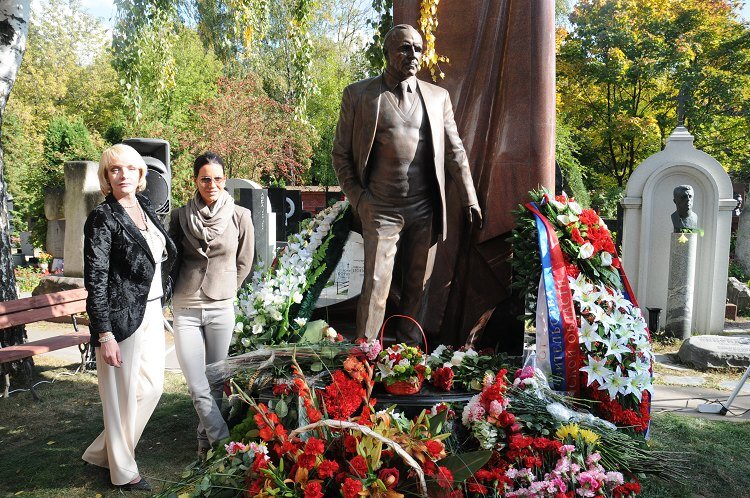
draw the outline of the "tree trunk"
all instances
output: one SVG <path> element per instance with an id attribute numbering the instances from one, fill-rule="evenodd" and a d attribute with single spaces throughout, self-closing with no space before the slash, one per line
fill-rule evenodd
<path id="1" fill-rule="evenodd" d="M 30 10 L 30 0 L 0 0 L 0 301 L 17 299 L 16 284 L 12 262 L 7 205 L 7 191 L 4 178 L 4 168 L 2 146 L 2 124 L 5 107 L 17 75 L 25 50 Z M 26 332 L 23 326 L 0 330 L 0 347 L 20 344 L 26 341 Z M 20 362 L 8 365 L 0 365 L 4 378 L 0 383 L 4 382 L 5 394 L 7 395 L 8 380 L 10 371 L 19 368 Z"/>

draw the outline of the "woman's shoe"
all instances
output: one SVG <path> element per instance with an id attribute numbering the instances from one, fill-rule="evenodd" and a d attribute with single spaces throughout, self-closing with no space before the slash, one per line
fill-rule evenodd
<path id="1" fill-rule="evenodd" d="M 122 485 L 116 486 L 120 489 L 124 491 L 151 491 L 152 489 L 149 483 L 148 483 L 142 475 L 139 481 L 133 483 L 129 483 Z"/>

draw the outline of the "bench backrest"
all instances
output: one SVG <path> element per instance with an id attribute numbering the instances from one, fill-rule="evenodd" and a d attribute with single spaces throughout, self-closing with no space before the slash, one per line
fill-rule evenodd
<path id="1" fill-rule="evenodd" d="M 56 317 L 69 315 L 84 312 L 87 293 L 86 289 L 80 288 L 9 301 L 0 302 L 0 329 L 45 320 Z"/>

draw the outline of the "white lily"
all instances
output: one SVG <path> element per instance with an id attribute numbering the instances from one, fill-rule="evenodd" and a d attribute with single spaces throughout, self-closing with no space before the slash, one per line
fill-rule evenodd
<path id="1" fill-rule="evenodd" d="M 590 355 L 587 355 L 587 365 L 579 369 L 587 374 L 588 380 L 587 385 L 591 385 L 595 381 L 602 385 L 603 385 L 612 374 L 612 372 L 606 365 L 606 357 L 599 360 Z"/>
<path id="2" fill-rule="evenodd" d="M 610 372 L 611 374 L 605 381 L 605 383 L 599 389 L 608 391 L 609 396 L 611 400 L 615 400 L 617 394 L 627 394 L 629 381 L 628 377 L 622 375 L 620 366 L 617 366 L 614 372 Z"/>

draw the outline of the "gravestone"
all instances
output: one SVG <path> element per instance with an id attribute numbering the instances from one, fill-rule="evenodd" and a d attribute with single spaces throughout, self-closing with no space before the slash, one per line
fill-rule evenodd
<path id="1" fill-rule="evenodd" d="M 735 259 L 740 265 L 745 273 L 746 274 L 750 274 L 750 208 L 744 208 L 739 216 L 736 235 L 736 240 L 734 254 Z"/>
<path id="2" fill-rule="evenodd" d="M 729 245 L 732 211 L 736 205 L 729 175 L 715 159 L 694 147 L 693 137 L 686 128 L 678 126 L 668 139 L 665 149 L 651 156 L 638 166 L 630 177 L 622 204 L 624 212 L 622 261 L 638 300 L 643 308 L 667 308 L 670 238 L 674 230 L 669 213 L 674 212 L 673 189 L 680 185 L 692 185 L 695 192 L 693 211 L 697 214 L 704 236 L 698 237 L 692 320 L 693 333 L 715 333 L 723 331 L 729 254 Z M 666 314 L 661 314 L 660 327 L 664 327 Z"/>
<path id="3" fill-rule="evenodd" d="M 329 280 L 332 284 L 323 289 L 316 303 L 316 308 L 332 305 L 359 295 L 362 287 L 364 274 L 364 248 L 362 236 L 355 232 L 350 232 L 349 236 L 343 250 L 341 258 Z"/>
<path id="4" fill-rule="evenodd" d="M 233 195 L 236 204 L 251 210 L 255 239 L 255 264 L 262 265 L 262 269 L 267 269 L 272 263 L 276 254 L 276 231 L 275 214 L 272 212 L 266 189 L 248 188 L 239 185 L 235 179 L 233 183 Z"/>
<path id="5" fill-rule="evenodd" d="M 64 202 L 64 191 L 59 189 L 49 189 L 45 189 L 44 208 L 45 217 L 47 221 L 46 243 L 45 250 L 54 257 L 64 258 L 65 217 Z"/>
<path id="6" fill-rule="evenodd" d="M 694 336 L 683 342 L 678 354 L 682 362 L 701 369 L 710 368 L 747 368 L 750 363 L 750 336 L 729 336 L 705 335 L 703 336 Z"/>
<path id="7" fill-rule="evenodd" d="M 89 214 L 104 198 L 101 192 L 98 176 L 99 162 L 89 161 L 74 161 L 65 163 L 64 168 L 65 182 L 64 205 L 65 221 L 64 254 L 64 276 L 69 277 L 83 277 L 83 253 L 84 237 L 83 230 L 85 222 Z"/>

